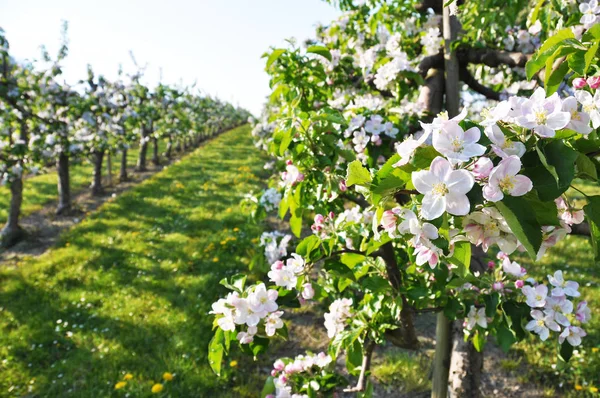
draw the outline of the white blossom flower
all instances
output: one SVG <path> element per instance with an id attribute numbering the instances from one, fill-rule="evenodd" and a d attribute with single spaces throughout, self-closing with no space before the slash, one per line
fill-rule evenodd
<path id="1" fill-rule="evenodd" d="M 578 291 L 579 285 L 577 282 L 571 281 L 565 281 L 562 270 L 558 270 L 552 275 L 548 275 L 549 283 L 555 287 L 552 290 L 552 296 L 561 296 L 565 295 L 573 297 L 580 297 L 580 292 Z"/>
<path id="2" fill-rule="evenodd" d="M 500 128 L 496 125 L 492 125 L 485 128 L 485 132 L 487 136 L 492 142 L 492 148 L 497 155 L 504 159 L 510 156 L 515 155 L 520 158 L 526 153 L 526 148 L 523 142 L 508 140 Z"/>
<path id="3" fill-rule="evenodd" d="M 571 346 L 577 346 L 581 344 L 581 338 L 586 336 L 587 334 L 582 328 L 575 326 L 569 326 L 563 330 L 563 331 L 559 336 L 559 343 L 562 344 L 566 339 Z"/>
<path id="4" fill-rule="evenodd" d="M 526 297 L 526 302 L 529 306 L 533 308 L 540 307 L 544 307 L 546 304 L 546 300 L 548 292 L 548 287 L 542 284 L 534 287 L 528 286 L 522 287 L 521 291 Z"/>
<path id="5" fill-rule="evenodd" d="M 544 341 L 549 337 L 549 331 L 552 330 L 558 332 L 561 330 L 560 327 L 554 320 L 551 316 L 545 315 L 542 311 L 538 310 L 532 310 L 531 315 L 533 319 L 526 325 L 526 329 L 535 333 L 539 335 L 541 340 Z"/>
<path id="6" fill-rule="evenodd" d="M 468 330 L 472 330 L 476 324 L 483 328 L 487 328 L 487 319 L 485 313 L 485 308 L 483 307 L 478 309 L 472 305 L 469 312 L 467 316 L 467 322 L 466 326 Z"/>
<path id="7" fill-rule="evenodd" d="M 562 105 L 563 103 L 562 111 L 569 112 L 571 116 L 569 124 L 566 127 L 579 133 L 583 135 L 587 135 L 593 130 L 590 126 L 590 115 L 585 112 L 579 112 L 578 107 L 578 102 L 576 98 L 571 96 L 563 100 Z"/>
<path id="8" fill-rule="evenodd" d="M 483 189 L 483 195 L 486 200 L 494 202 L 501 201 L 506 193 L 512 196 L 520 196 L 524 195 L 532 189 L 533 185 L 530 179 L 523 175 L 517 175 L 521 169 L 521 162 L 518 156 L 513 155 L 504 159 L 494 168 L 490 174 L 488 182 Z"/>
<path id="9" fill-rule="evenodd" d="M 484 154 L 486 150 L 484 146 L 477 143 L 479 141 L 481 133 L 478 127 L 473 127 L 465 131 L 461 128 L 459 124 L 455 122 L 445 123 L 439 132 L 433 134 L 433 145 L 436 150 L 454 163 L 461 162 L 465 162 L 476 156 L 480 156 Z"/>
<path id="10" fill-rule="evenodd" d="M 552 94 L 550 97 L 546 98 L 546 93 L 543 87 L 539 87 L 530 98 L 524 101 L 521 106 L 521 116 L 516 118 L 516 122 L 520 125 L 526 128 L 533 129 L 535 133 L 542 137 L 554 137 L 555 131 L 566 127 L 570 120 L 571 113 L 562 111 L 562 103 L 557 93 Z"/>
<path id="11" fill-rule="evenodd" d="M 580 104 L 582 104 L 584 112 L 588 113 L 592 123 L 592 128 L 597 129 L 600 125 L 600 90 L 596 90 L 593 97 L 588 91 L 583 90 L 579 90 L 575 92 L 575 97 Z"/>
<path id="12" fill-rule="evenodd" d="M 470 191 L 474 184 L 474 177 L 466 170 L 453 170 L 449 161 L 443 158 L 438 156 L 432 162 L 429 170 L 423 170 L 412 173 L 412 181 L 417 191 L 425 195 L 422 202 L 421 214 L 424 219 L 431 220 L 441 216 L 446 211 L 451 214 L 460 216 L 468 214 L 470 207 L 470 202 L 466 195 Z"/>

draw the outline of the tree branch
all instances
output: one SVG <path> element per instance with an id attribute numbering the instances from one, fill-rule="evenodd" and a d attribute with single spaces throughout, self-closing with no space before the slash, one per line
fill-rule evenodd
<path id="1" fill-rule="evenodd" d="M 372 356 L 375 346 L 375 342 L 370 341 L 365 344 L 360 374 L 357 383 L 355 387 L 349 388 L 344 390 L 344 392 L 361 392 L 366 389 L 367 379 L 367 373 L 370 369 Z"/>
<path id="2" fill-rule="evenodd" d="M 485 96 L 486 98 L 498 101 L 500 101 L 500 93 L 493 90 L 479 83 L 469 71 L 466 67 L 460 67 L 460 79 L 466 84 L 474 91 Z"/>

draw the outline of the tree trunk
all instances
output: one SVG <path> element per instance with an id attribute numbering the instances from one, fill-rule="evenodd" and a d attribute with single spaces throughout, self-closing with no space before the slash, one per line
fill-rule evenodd
<path id="1" fill-rule="evenodd" d="M 477 398 L 481 397 L 481 393 L 480 389 L 483 364 L 483 352 L 477 352 L 471 340 L 464 342 L 463 320 L 457 320 L 453 322 L 452 331 L 452 353 L 450 362 L 449 379 L 449 397 L 454 398 Z"/>
<path id="2" fill-rule="evenodd" d="M 58 194 L 59 198 L 58 205 L 56 212 L 57 215 L 67 214 L 71 209 L 70 175 L 69 168 L 69 158 L 67 154 L 63 152 L 61 152 L 58 157 L 56 167 L 57 167 L 58 181 Z"/>
<path id="3" fill-rule="evenodd" d="M 167 145 L 167 147 L 165 153 L 165 157 L 170 160 L 172 155 L 172 153 L 173 143 L 171 138 L 169 138 Z"/>
<path id="4" fill-rule="evenodd" d="M 112 174 L 112 156 L 110 151 L 108 152 L 107 153 L 107 182 L 108 186 L 112 186 L 113 185 Z"/>
<path id="5" fill-rule="evenodd" d="M 7 222 L 4 227 L 0 232 L 0 245 L 6 248 L 14 245 L 25 236 L 25 231 L 19 226 L 19 220 L 23 195 L 22 196 L 23 186 L 23 182 L 22 175 L 14 179 L 10 184 L 11 198 Z"/>
<path id="6" fill-rule="evenodd" d="M 456 116 L 459 112 L 460 95 L 459 94 L 459 66 L 456 54 L 452 49 L 452 43 L 456 40 L 459 27 L 459 23 L 456 16 L 450 16 L 450 7 L 443 7 L 443 16 L 442 23 L 443 27 L 444 47 L 445 89 L 446 109 L 450 118 Z M 449 372 L 450 367 L 449 360 L 452 335 L 451 330 L 450 322 L 444 314 L 440 312 L 437 317 L 436 336 L 436 348 L 433 371 L 433 381 L 432 398 L 446 398 L 448 390 Z"/>
<path id="7" fill-rule="evenodd" d="M 141 130 L 142 136 L 140 141 L 140 145 L 138 159 L 136 167 L 136 171 L 147 171 L 146 164 L 147 150 L 148 146 L 148 142 L 147 138 L 149 134 L 148 130 L 144 125 Z"/>
<path id="8" fill-rule="evenodd" d="M 153 142 L 153 152 L 152 163 L 156 166 L 160 165 L 160 162 L 158 152 L 158 139 L 154 137 L 152 140 Z"/>
<path id="9" fill-rule="evenodd" d="M 102 184 L 102 165 L 103 161 L 104 151 L 99 151 L 94 153 L 93 164 L 94 162 L 94 168 L 93 181 L 91 187 L 92 195 L 97 196 L 103 195 L 104 191 Z"/>
<path id="10" fill-rule="evenodd" d="M 182 140 L 178 139 L 175 145 L 175 151 L 177 151 L 179 153 L 183 152 L 183 148 L 181 142 L 181 141 Z"/>
<path id="11" fill-rule="evenodd" d="M 120 175 L 119 179 L 121 182 L 126 181 L 128 180 L 127 165 L 127 149 L 123 149 L 121 155 L 120 171 Z"/>

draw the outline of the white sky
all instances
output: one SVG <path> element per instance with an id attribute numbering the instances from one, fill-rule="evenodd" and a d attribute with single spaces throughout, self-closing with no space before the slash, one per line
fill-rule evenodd
<path id="1" fill-rule="evenodd" d="M 286 38 L 295 37 L 301 40 L 312 36 L 317 22 L 327 23 L 339 15 L 338 11 L 321 0 L 79 0 L 0 0 L 0 25 L 5 31 L 13 55 L 18 59 L 31 59 L 40 57 L 39 45 L 45 44 L 53 58 L 60 42 L 61 20 L 69 21 L 69 54 L 63 65 L 64 77 L 71 84 L 86 77 L 86 64 L 91 64 L 96 74 L 102 74 L 110 78 L 115 77 L 120 63 L 126 73 L 135 69 L 128 52 L 132 49 L 139 65 L 147 64 L 146 81 L 154 84 L 158 79 L 161 66 L 163 82 L 191 84 L 197 80 L 197 86 L 209 93 L 246 108 L 256 115 L 260 113 L 265 97 L 269 94 L 268 77 L 264 70 L 264 60 L 259 57 L 271 46 L 282 46 Z"/>

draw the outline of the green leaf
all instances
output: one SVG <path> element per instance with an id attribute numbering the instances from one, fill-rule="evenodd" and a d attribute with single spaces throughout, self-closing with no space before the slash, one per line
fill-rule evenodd
<path id="1" fill-rule="evenodd" d="M 275 395 L 276 391 L 275 385 L 274 382 L 274 378 L 275 377 L 269 376 L 265 382 L 264 386 L 261 392 L 261 398 L 264 398 L 268 395 Z"/>
<path id="2" fill-rule="evenodd" d="M 272 64 L 284 53 L 287 51 L 284 49 L 274 49 L 269 56 L 267 60 L 266 67 L 266 69 L 269 69 Z"/>
<path id="3" fill-rule="evenodd" d="M 573 346 L 566 341 L 565 341 L 560 345 L 559 358 L 560 359 L 566 363 L 570 360 L 573 354 Z"/>
<path id="4" fill-rule="evenodd" d="M 559 177 L 557 171 L 556 173 L 556 168 L 548 163 L 546 158 L 543 152 L 538 145 L 535 148 L 538 155 L 540 161 L 551 175 L 553 176 L 557 183 L 557 185 L 559 181 Z"/>
<path id="5" fill-rule="evenodd" d="M 597 40 L 590 48 L 585 54 L 585 69 L 584 71 L 586 75 L 588 73 L 587 72 L 593 61 L 596 56 L 596 54 L 600 44 L 600 41 Z"/>
<path id="6" fill-rule="evenodd" d="M 289 220 L 290 228 L 291 230 L 294 235 L 299 238 L 301 236 L 302 228 L 302 216 L 303 212 L 301 209 L 297 209 L 291 213 L 290 222 Z"/>
<path id="7" fill-rule="evenodd" d="M 332 57 L 330 52 L 328 48 L 323 46 L 311 46 L 306 49 L 307 53 L 312 53 L 320 55 L 324 57 L 330 61 L 332 60 Z"/>
<path id="8" fill-rule="evenodd" d="M 393 164 L 397 163 L 400 159 L 399 155 L 395 154 L 378 170 L 374 177 L 370 187 L 373 202 L 376 206 L 383 198 L 391 196 L 399 190 L 405 187 L 408 182 L 411 181 L 411 166 L 407 165 L 400 168 L 393 167 Z"/>
<path id="9" fill-rule="evenodd" d="M 600 39 L 600 25 L 596 24 L 593 26 L 585 32 L 583 36 L 582 41 L 587 42 L 592 42 L 596 40 Z"/>
<path id="10" fill-rule="evenodd" d="M 564 28 L 553 35 L 546 40 L 539 49 L 537 52 L 542 53 L 548 50 L 552 47 L 567 39 L 575 38 L 574 34 L 570 28 Z"/>
<path id="11" fill-rule="evenodd" d="M 532 180 L 534 188 L 537 190 L 540 200 L 545 201 L 554 200 L 566 191 L 569 187 L 575 175 L 575 163 L 578 153 L 565 145 L 561 140 L 552 141 L 535 153 L 531 151 L 522 158 L 524 167 L 523 174 L 527 176 Z M 558 179 L 549 171 L 553 169 Z"/>
<path id="12" fill-rule="evenodd" d="M 478 352 L 482 352 L 483 349 L 486 341 L 486 337 L 484 332 L 483 334 L 480 330 L 477 330 L 474 335 L 472 341 L 474 347 Z"/>
<path id="13" fill-rule="evenodd" d="M 584 209 L 585 214 L 589 219 L 595 223 L 600 226 L 600 196 L 587 196 L 588 204 L 584 205 L 583 211 Z"/>
<path id="14" fill-rule="evenodd" d="M 590 228 L 590 235 L 591 243 L 595 258 L 596 261 L 600 261 L 600 227 L 595 223 L 588 217 L 588 221 Z"/>
<path id="15" fill-rule="evenodd" d="M 527 194 L 523 196 L 529 203 L 534 210 L 535 208 L 535 215 L 537 220 L 540 225 L 553 225 L 557 226 L 560 225 L 556 203 L 552 200 L 544 202 L 540 200 L 535 190 L 532 190 Z"/>
<path id="16" fill-rule="evenodd" d="M 350 269 L 353 270 L 356 266 L 357 265 L 365 261 L 366 257 L 366 256 L 361 254 L 355 253 L 343 253 L 340 257 L 340 261 L 344 264 Z"/>
<path id="17" fill-rule="evenodd" d="M 321 241 L 319 237 L 315 235 L 310 235 L 304 239 L 297 245 L 296 249 L 296 253 L 305 258 L 308 258 L 313 250 L 319 247 Z"/>
<path id="18" fill-rule="evenodd" d="M 512 301 L 502 303 L 502 308 L 506 316 L 507 323 L 515 333 L 516 337 L 520 340 L 524 339 L 528 334 L 522 325 L 524 320 L 528 320 L 530 312 L 530 307 L 524 303 L 520 303 Z"/>
<path id="19" fill-rule="evenodd" d="M 453 264 L 457 266 L 458 268 L 456 272 L 460 277 L 464 278 L 469 272 L 470 263 L 471 259 L 471 243 L 467 241 L 460 241 L 455 243 L 454 248 L 454 252 L 452 256 L 448 260 Z"/>
<path id="20" fill-rule="evenodd" d="M 365 185 L 371 182 L 371 176 L 369 172 L 362 164 L 359 160 L 355 160 L 348 165 L 346 179 L 346 185 L 349 187 L 353 185 Z"/>
<path id="21" fill-rule="evenodd" d="M 581 75 L 585 75 L 585 64 L 586 66 L 585 53 L 583 52 L 579 51 L 571 54 L 567 57 L 568 65 L 572 70 Z"/>
<path id="22" fill-rule="evenodd" d="M 511 230 L 526 249 L 531 258 L 535 259 L 542 242 L 542 235 L 541 226 L 538 222 L 534 210 L 526 199 L 522 197 L 505 196 L 502 201 L 496 202 L 496 206 L 505 219 Z"/>
<path id="23" fill-rule="evenodd" d="M 225 349 L 224 348 L 224 333 L 222 329 L 218 328 L 215 333 L 209 344 L 208 351 L 208 358 L 209 364 L 214 373 L 218 376 L 220 376 L 222 361 Z"/>
<path id="24" fill-rule="evenodd" d="M 283 156 L 288 148 L 292 141 L 295 130 L 294 131 L 293 127 L 282 132 L 280 139 L 281 138 L 279 149 L 279 156 Z"/>
<path id="25" fill-rule="evenodd" d="M 550 95 L 557 91 L 560 86 L 563 82 L 565 76 L 569 70 L 569 66 L 567 62 L 563 62 L 554 70 L 552 65 L 550 68 L 551 72 L 548 74 L 548 63 L 546 63 L 547 68 L 547 72 L 545 76 L 545 84 L 546 94 Z"/>
<path id="26" fill-rule="evenodd" d="M 223 278 L 219 283 L 224 286 L 231 290 L 238 291 L 236 292 L 241 293 L 243 292 L 245 283 L 247 276 L 243 274 L 237 274 L 231 277 L 231 283 L 226 279 L 228 278 Z"/>
<path id="27" fill-rule="evenodd" d="M 498 344 L 505 353 L 508 353 L 511 347 L 517 340 L 513 332 L 503 323 L 497 328 L 496 335 L 496 339 Z"/>
<path id="28" fill-rule="evenodd" d="M 357 375 L 360 371 L 362 364 L 362 360 L 363 352 L 362 345 L 357 338 L 350 346 L 346 348 L 346 367 L 349 373 L 353 375 Z"/>
<path id="29" fill-rule="evenodd" d="M 596 167 L 592 160 L 587 156 L 585 154 L 579 153 L 576 159 L 576 164 L 578 175 L 576 175 L 580 178 L 596 181 L 598 180 L 598 176 Z"/>

